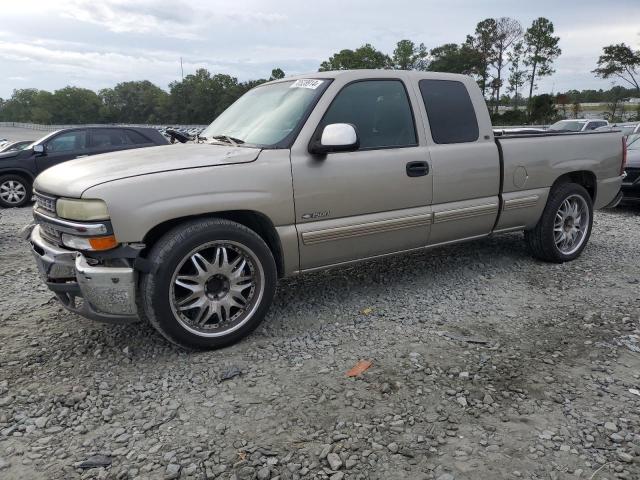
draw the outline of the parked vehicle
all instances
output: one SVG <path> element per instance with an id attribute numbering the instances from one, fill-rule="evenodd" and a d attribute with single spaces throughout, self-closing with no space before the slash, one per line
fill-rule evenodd
<path id="1" fill-rule="evenodd" d="M 592 131 L 598 128 L 608 126 L 609 122 L 603 119 L 574 119 L 572 120 L 561 120 L 551 125 L 548 130 L 560 132 L 579 132 Z"/>
<path id="2" fill-rule="evenodd" d="M 640 202 L 640 132 L 627 136 L 627 159 L 625 171 L 627 176 L 623 179 L 622 185 L 623 201 L 628 202 Z"/>
<path id="3" fill-rule="evenodd" d="M 25 141 L 20 141 L 8 142 L 0 148 L 0 153 L 7 152 L 11 152 L 24 150 L 26 148 L 34 142 L 33 140 L 23 140 Z"/>
<path id="4" fill-rule="evenodd" d="M 548 131 L 544 128 L 534 127 L 520 127 L 516 128 L 511 128 L 493 129 L 494 136 L 509 135 L 516 135 L 533 134 L 544 133 Z"/>
<path id="5" fill-rule="evenodd" d="M 614 131 L 614 130 L 622 132 L 623 136 L 628 136 L 635 133 L 640 133 L 640 123 L 628 123 L 624 124 L 615 124 L 607 126 L 600 127 L 595 130 L 598 131 Z"/>
<path id="6" fill-rule="evenodd" d="M 266 83 L 247 92 L 201 133 L 201 142 L 115 153 L 71 162 L 47 170 L 36 179 L 35 226 L 24 230 L 46 283 L 66 308 L 86 317 L 109 322 L 148 319 L 167 339 L 183 347 L 216 348 L 234 343 L 252 331 L 264 317 L 274 297 L 277 278 L 378 257 L 514 231 L 523 231 L 533 255 L 548 262 L 566 262 L 580 256 L 590 236 L 594 210 L 617 202 L 622 179 L 623 143 L 620 133 L 510 135 L 494 138 L 485 101 L 475 81 L 467 76 L 426 72 L 361 70 L 317 73 L 311 78 L 296 77 Z"/>
<path id="7" fill-rule="evenodd" d="M 65 129 L 50 133 L 36 142 L 31 142 L 28 149 L 0 152 L 0 207 L 21 207 L 30 201 L 32 196 L 32 184 L 35 177 L 43 171 L 57 164 L 78 158 L 104 153 L 167 144 L 167 140 L 153 128 L 116 127 L 86 127 Z"/>

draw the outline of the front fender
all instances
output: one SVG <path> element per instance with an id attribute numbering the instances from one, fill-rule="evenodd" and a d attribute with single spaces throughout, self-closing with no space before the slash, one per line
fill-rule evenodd
<path id="1" fill-rule="evenodd" d="M 13 174 L 19 174 L 26 177 L 33 182 L 35 178 L 34 173 L 25 168 L 17 167 L 0 167 L 0 175 Z"/>
<path id="2" fill-rule="evenodd" d="M 289 150 L 265 150 L 255 162 L 184 169 L 113 180 L 87 189 L 83 194 L 82 198 L 96 198 L 104 200 L 107 204 L 116 239 L 121 242 L 140 242 L 153 227 L 173 219 L 222 211 L 241 210 L 255 211 L 268 217 L 275 227 L 293 226 L 295 219 Z"/>

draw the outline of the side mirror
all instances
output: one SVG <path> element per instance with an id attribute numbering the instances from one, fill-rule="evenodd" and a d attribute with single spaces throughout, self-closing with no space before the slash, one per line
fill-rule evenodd
<path id="1" fill-rule="evenodd" d="M 41 155 L 44 155 L 45 153 L 45 149 L 44 145 L 40 144 L 37 144 L 33 146 L 33 149 L 34 153 Z"/>
<path id="2" fill-rule="evenodd" d="M 330 124 L 325 126 L 319 140 L 312 141 L 309 149 L 310 153 L 317 154 L 325 154 L 333 152 L 341 152 L 354 151 L 359 148 L 359 139 L 354 125 L 343 123 Z"/>

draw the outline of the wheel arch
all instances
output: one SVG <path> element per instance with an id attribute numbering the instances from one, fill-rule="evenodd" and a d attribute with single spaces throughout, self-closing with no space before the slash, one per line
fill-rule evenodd
<path id="1" fill-rule="evenodd" d="M 229 210 L 196 215 L 179 217 L 165 221 L 151 228 L 144 236 L 143 241 L 147 250 L 153 245 L 167 232 L 178 225 L 186 221 L 213 218 L 220 218 L 236 222 L 252 230 L 262 238 L 269 248 L 275 260 L 278 276 L 280 277 L 284 276 L 284 257 L 280 238 L 275 227 L 271 221 L 265 214 L 251 210 Z"/>
<path id="2" fill-rule="evenodd" d="M 17 175 L 22 177 L 29 182 L 33 183 L 35 177 L 32 173 L 27 170 L 22 169 L 18 168 L 8 168 L 0 171 L 0 176 L 9 175 Z"/>
<path id="3" fill-rule="evenodd" d="M 551 188 L 552 191 L 557 186 L 564 183 L 575 183 L 585 188 L 591 197 L 593 203 L 595 203 L 597 192 L 597 178 L 595 174 L 588 170 L 578 170 L 565 173 L 556 179 Z"/>

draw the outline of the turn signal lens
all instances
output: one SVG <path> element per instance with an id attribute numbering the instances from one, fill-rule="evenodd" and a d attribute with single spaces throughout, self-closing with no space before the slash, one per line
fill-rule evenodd
<path id="1" fill-rule="evenodd" d="M 88 251 L 102 251 L 114 248 L 118 245 L 114 235 L 98 237 L 83 237 L 65 234 L 62 234 L 62 243 L 66 246 L 77 250 Z"/>
<path id="2" fill-rule="evenodd" d="M 113 248 L 117 246 L 117 242 L 114 235 L 99 237 L 93 237 L 89 238 L 89 242 L 93 250 L 99 251 L 100 250 L 108 250 Z"/>

